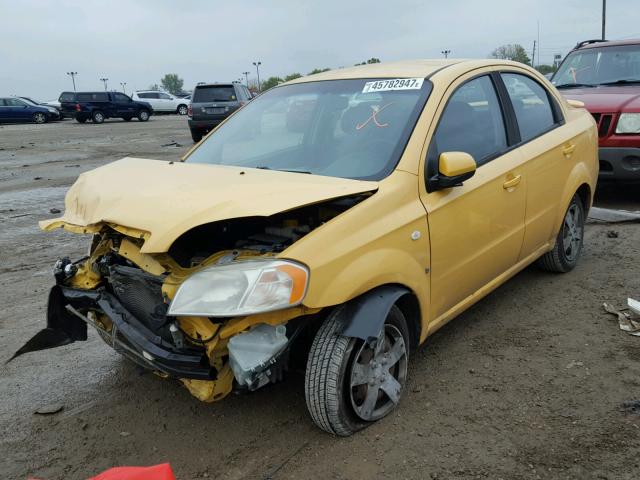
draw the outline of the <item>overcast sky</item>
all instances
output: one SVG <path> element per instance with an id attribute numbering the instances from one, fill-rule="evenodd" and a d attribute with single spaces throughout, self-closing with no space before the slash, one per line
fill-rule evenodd
<path id="1" fill-rule="evenodd" d="M 109 77 L 109 88 L 120 88 L 120 82 L 127 82 L 127 92 L 157 83 L 165 73 L 178 73 L 185 81 L 185 88 L 190 89 L 199 81 L 228 81 L 237 79 L 248 69 L 255 78 L 254 60 L 261 60 L 260 78 L 294 72 L 306 73 L 314 68 L 349 66 L 374 56 L 384 61 L 412 58 L 439 58 L 443 49 L 451 49 L 456 58 L 485 57 L 498 45 L 519 42 L 530 52 L 540 24 L 541 62 L 552 63 L 554 53 L 565 54 L 579 40 L 600 37 L 602 0 L 347 0 L 295 1 L 135 0 L 102 2 L 87 0 L 38 1 L 34 0 L 0 0 L 0 95 L 25 95 L 41 100 L 56 99 L 61 91 L 73 89 L 67 71 L 77 71 L 77 89 L 82 90 L 102 89 L 101 77 Z M 607 37 L 614 39 L 640 37 L 639 0 L 608 0 Z"/>

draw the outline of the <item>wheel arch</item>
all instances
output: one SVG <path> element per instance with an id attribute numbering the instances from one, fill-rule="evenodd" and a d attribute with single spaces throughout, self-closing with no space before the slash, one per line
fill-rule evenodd
<path id="1" fill-rule="evenodd" d="M 386 284 L 374 288 L 335 308 L 341 309 L 338 313 L 342 327 L 340 333 L 345 336 L 359 338 L 368 342 L 377 337 L 391 309 L 394 305 L 399 308 L 406 320 L 410 338 L 410 344 L 413 349 L 418 345 L 421 333 L 421 318 L 420 307 L 417 295 L 409 288 L 400 284 Z"/>
<path id="2" fill-rule="evenodd" d="M 574 195 L 578 194 L 584 207 L 586 216 L 592 204 L 594 191 L 595 183 L 587 168 L 584 163 L 578 163 L 574 168 L 569 176 L 568 180 L 565 185 L 558 211 L 555 226 L 553 230 L 553 239 L 557 234 L 561 226 L 567 209 L 570 202 Z"/>

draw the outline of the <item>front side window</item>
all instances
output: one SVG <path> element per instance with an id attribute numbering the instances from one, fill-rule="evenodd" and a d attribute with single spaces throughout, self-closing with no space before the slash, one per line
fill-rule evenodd
<path id="1" fill-rule="evenodd" d="M 170 100 L 171 98 L 170 96 L 164 93 L 160 93 L 158 94 L 160 99 Z"/>
<path id="2" fill-rule="evenodd" d="M 130 98 L 124 94 L 116 93 L 115 96 L 115 101 L 118 103 L 128 103 L 130 102 Z"/>
<path id="3" fill-rule="evenodd" d="M 577 50 L 569 54 L 553 77 L 553 83 L 559 88 L 569 88 L 573 86 L 592 86 L 623 83 L 640 83 L 640 45 L 624 45 L 622 46 L 596 47 Z"/>
<path id="4" fill-rule="evenodd" d="M 78 93 L 76 97 L 78 102 L 108 102 L 109 98 L 107 93 L 96 92 L 90 93 Z"/>
<path id="5" fill-rule="evenodd" d="M 501 75 L 506 87 L 514 109 L 520 132 L 521 141 L 527 141 L 553 128 L 555 122 L 552 108 L 547 90 L 534 80 L 524 75 L 512 73 L 503 73 Z"/>
<path id="6" fill-rule="evenodd" d="M 475 160 L 477 164 L 481 165 L 500 152 L 506 150 L 507 144 L 505 126 L 498 98 L 492 81 L 489 76 L 485 75 L 469 81 L 458 88 L 450 98 L 442 114 L 431 144 L 429 153 L 430 157 L 438 158 L 441 152 L 458 151 L 469 153 Z"/>
<path id="7" fill-rule="evenodd" d="M 8 106 L 19 107 L 27 106 L 27 104 L 23 101 L 19 99 L 15 98 L 7 98 L 9 99 L 5 99 L 6 103 Z"/>
<path id="8" fill-rule="evenodd" d="M 256 98 L 232 116 L 188 156 L 186 162 L 215 164 L 301 172 L 336 177 L 377 180 L 385 177 L 395 168 L 431 89 L 431 83 L 420 79 L 414 83 L 372 82 L 366 79 L 301 83 L 273 88 Z M 367 82 L 394 85 L 416 85 L 411 88 L 368 91 Z M 199 87 L 194 94 L 194 102 L 198 102 Z"/>

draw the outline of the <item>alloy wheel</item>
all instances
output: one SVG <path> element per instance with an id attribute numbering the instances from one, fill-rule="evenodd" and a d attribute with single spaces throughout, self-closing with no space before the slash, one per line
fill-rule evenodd
<path id="1" fill-rule="evenodd" d="M 582 211 L 577 204 L 573 203 L 568 210 L 564 218 L 563 229 L 563 244 L 565 257 L 570 262 L 576 259 L 580 251 L 582 241 L 583 229 L 583 224 Z"/>
<path id="2" fill-rule="evenodd" d="M 35 123 L 40 124 L 45 123 L 46 119 L 45 115 L 42 113 L 37 113 L 34 115 L 34 119 Z"/>
<path id="3" fill-rule="evenodd" d="M 393 409 L 399 401 L 402 389 L 406 380 L 407 370 L 407 348 L 401 332 L 395 325 L 385 324 L 385 328 L 373 347 L 364 342 L 356 354 L 351 368 L 350 383 L 350 396 L 353 409 L 360 418 L 366 421 L 374 421 L 383 417 Z"/>

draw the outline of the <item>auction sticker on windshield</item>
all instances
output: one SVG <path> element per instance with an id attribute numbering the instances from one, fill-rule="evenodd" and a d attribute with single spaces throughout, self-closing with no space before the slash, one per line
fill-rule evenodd
<path id="1" fill-rule="evenodd" d="M 366 82 L 363 88 L 362 93 L 398 90 L 421 89 L 424 79 L 422 78 L 405 78 L 403 79 L 392 79 Z"/>

